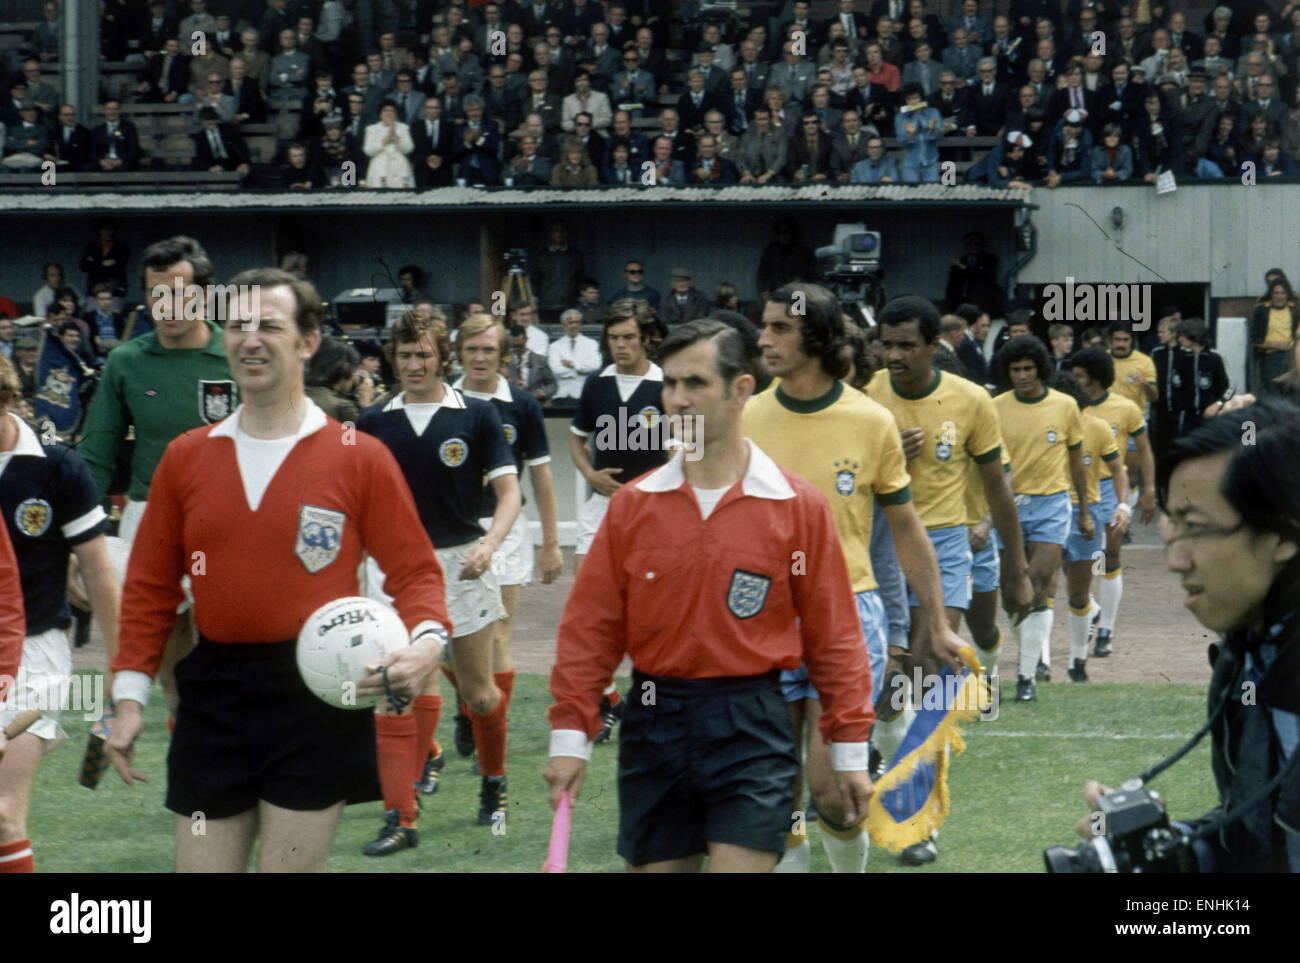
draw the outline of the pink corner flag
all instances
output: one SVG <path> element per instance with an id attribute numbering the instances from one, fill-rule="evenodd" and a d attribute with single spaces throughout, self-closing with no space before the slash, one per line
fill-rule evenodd
<path id="1" fill-rule="evenodd" d="M 546 873 L 565 873 L 566 869 L 572 818 L 572 806 L 570 794 L 566 791 L 561 798 L 554 815 L 549 845 L 548 857 L 540 872 Z"/>

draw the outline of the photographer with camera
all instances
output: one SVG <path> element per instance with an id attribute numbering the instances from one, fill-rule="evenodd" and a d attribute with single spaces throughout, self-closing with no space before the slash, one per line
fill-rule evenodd
<path id="1" fill-rule="evenodd" d="M 1182 757 L 1189 745 L 1117 793 L 1093 781 L 1084 788 L 1089 807 L 1107 816 L 1097 835 L 1073 852 L 1057 849 L 1045 853 L 1049 869 L 1059 871 L 1300 872 L 1300 620 L 1300 488 L 1300 408 L 1287 400 L 1273 399 L 1219 417 L 1172 442 L 1157 471 L 1167 568 L 1178 574 L 1188 594 L 1183 603 L 1205 627 L 1224 636 L 1209 649 L 1214 672 L 1208 696 L 1209 720 L 1192 744 L 1208 731 L 1212 737 L 1212 766 L 1222 805 L 1197 821 L 1168 823 L 1158 798 L 1140 785 Z M 1079 824 L 1080 835 L 1091 836 L 1086 819 Z"/>

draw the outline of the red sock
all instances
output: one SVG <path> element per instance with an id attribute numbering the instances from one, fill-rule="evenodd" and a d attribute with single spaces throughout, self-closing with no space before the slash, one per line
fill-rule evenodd
<path id="1" fill-rule="evenodd" d="M 0 844 L 0 874 L 11 873 L 35 873 L 34 859 L 29 839 L 22 839 L 11 843 Z"/>
<path id="2" fill-rule="evenodd" d="M 169 714 L 167 718 L 167 724 L 169 731 L 169 733 L 174 735 L 175 725 L 175 719 Z"/>
<path id="3" fill-rule="evenodd" d="M 508 707 L 508 699 L 504 690 L 495 708 L 488 715 L 481 715 L 467 708 L 473 731 L 481 774 L 485 776 L 500 776 L 505 774 L 506 724 L 506 714 Z M 507 674 L 499 674 L 498 679 Z"/>
<path id="4" fill-rule="evenodd" d="M 516 670 L 510 670 L 509 672 L 497 673 L 494 674 L 494 680 L 498 688 L 502 691 L 504 700 L 507 706 L 507 710 L 512 699 L 516 676 Z"/>
<path id="5" fill-rule="evenodd" d="M 458 690 L 458 686 L 455 673 L 451 670 L 443 666 L 442 671 L 454 688 Z"/>
<path id="6" fill-rule="evenodd" d="M 377 739 L 378 767 L 385 809 L 398 809 L 401 826 L 414 826 L 416 818 L 416 798 L 410 763 L 416 743 L 416 721 L 414 715 L 410 713 L 396 716 L 376 715 L 375 720 Z"/>
<path id="7" fill-rule="evenodd" d="M 436 757 L 440 754 L 436 741 L 433 737 L 439 722 L 442 705 L 441 694 L 419 695 L 414 699 L 413 712 L 416 728 L 415 755 L 415 776 L 413 781 L 418 781 L 422 774 L 425 762 L 430 752 Z"/>
<path id="8" fill-rule="evenodd" d="M 603 695 L 612 707 L 618 705 L 621 700 L 619 691 L 616 685 L 611 685 L 610 689 Z"/>

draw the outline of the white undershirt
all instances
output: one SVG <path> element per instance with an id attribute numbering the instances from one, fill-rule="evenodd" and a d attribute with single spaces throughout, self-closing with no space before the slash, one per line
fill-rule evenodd
<path id="1" fill-rule="evenodd" d="M 235 435 L 237 460 L 247 500 L 251 510 L 256 512 L 272 479 L 299 439 L 297 434 L 275 439 L 262 439 L 251 437 L 237 427 Z"/>
<path id="2" fill-rule="evenodd" d="M 706 489 L 692 485 L 692 489 L 700 506 L 703 519 L 707 520 L 715 509 L 720 500 L 732 486 L 713 489 Z"/>
<path id="3" fill-rule="evenodd" d="M 644 378 L 644 375 L 615 374 L 618 389 L 621 401 L 626 402 L 631 396 Z"/>
<path id="4" fill-rule="evenodd" d="M 422 436 L 438 409 L 442 407 L 442 403 L 424 403 L 418 404 L 404 403 L 403 410 L 406 415 L 411 426 L 417 436 Z"/>

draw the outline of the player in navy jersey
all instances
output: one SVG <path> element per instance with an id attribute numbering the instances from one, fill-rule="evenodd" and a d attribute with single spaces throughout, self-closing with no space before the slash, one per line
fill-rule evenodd
<path id="1" fill-rule="evenodd" d="M 387 402 L 364 410 L 357 426 L 387 444 L 401 468 L 445 574 L 448 606 L 453 628 L 449 676 L 465 700 L 479 753 L 482 776 L 479 823 L 490 826 L 503 820 L 506 808 L 505 721 L 511 695 L 497 686 L 492 673 L 494 625 L 505 613 L 491 560 L 513 526 L 521 504 L 516 465 L 508 447 L 502 422 L 493 404 L 465 398 L 443 380 L 444 359 L 451 359 L 450 341 L 444 323 L 409 312 L 398 322 L 387 350 L 403 391 Z M 380 773 L 389 812 L 385 826 L 365 851 L 380 856 L 416 845 L 414 783 L 400 784 L 396 763 L 388 780 L 384 776 L 385 734 L 393 741 L 393 755 L 430 746 L 437 723 L 438 682 L 430 678 L 410 714 L 376 718 L 380 736 Z M 478 521 L 484 481 L 494 488 L 498 503 L 487 533 Z M 374 565 L 367 563 L 371 597 L 382 598 Z M 396 815 L 392 801 L 400 801 Z"/>
<path id="2" fill-rule="evenodd" d="M 574 574 L 590 547 L 615 490 L 667 462 L 662 419 L 662 371 L 648 356 L 650 341 L 647 331 L 654 325 L 646 301 L 628 298 L 613 302 L 607 315 L 602 338 L 614 362 L 585 381 L 571 425 L 570 452 L 579 473 L 593 491 L 579 513 Z M 604 725 L 595 742 L 607 741 L 623 710 L 616 686 L 610 682 L 600 708 Z"/>
<path id="3" fill-rule="evenodd" d="M 0 507 L 18 565 L 26 620 L 20 670 L 0 706 L 0 729 L 27 709 L 40 708 L 45 714 L 26 731 L 9 742 L 0 765 L 0 872 L 34 872 L 34 862 L 26 825 L 28 802 L 41 758 L 67 737 L 59 723 L 59 712 L 72 689 L 71 648 L 65 631 L 72 621 L 66 595 L 69 555 L 74 552 L 110 659 L 116 650 L 120 594 L 118 582 L 106 545 L 107 520 L 86 463 L 73 450 L 61 444 L 44 445 L 33 430 L 9 410 L 21 398 L 19 377 L 10 361 L 0 355 Z M 80 710 L 102 712 L 101 698 L 79 686 Z"/>
<path id="4" fill-rule="evenodd" d="M 500 415 L 506 439 L 521 477 L 525 463 L 529 466 L 543 533 L 540 562 L 543 583 L 551 584 L 562 572 L 554 487 L 542 408 L 536 398 L 510 384 L 500 372 L 502 358 L 506 357 L 510 338 L 504 326 L 488 314 L 469 315 L 460 327 L 456 346 L 457 358 L 464 373 L 454 386 L 467 397 L 491 403 Z M 509 697 L 515 682 L 515 668 L 510 649 L 512 625 L 522 588 L 531 581 L 534 565 L 533 543 L 527 518 L 522 509 L 500 548 L 493 557 L 492 569 L 499 581 L 506 616 L 497 622 L 493 642 L 493 677 L 499 689 Z M 489 529 L 497 504 L 494 487 L 485 485 L 479 514 L 481 526 Z M 427 779 L 422 791 L 432 788 Z"/>

